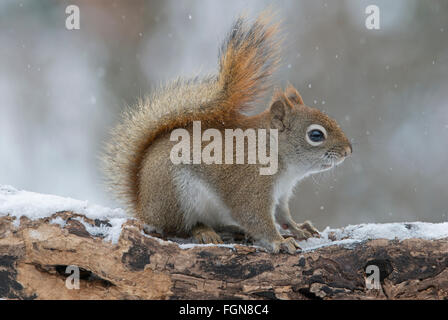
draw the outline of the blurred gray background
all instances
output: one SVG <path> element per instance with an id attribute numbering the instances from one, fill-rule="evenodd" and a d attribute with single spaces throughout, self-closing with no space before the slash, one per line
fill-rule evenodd
<path id="1" fill-rule="evenodd" d="M 319 228 L 369 222 L 420 221 L 436 222 L 448 220 L 447 170 L 448 112 L 448 1 L 413 1 L 409 0 L 379 1 L 335 1 L 305 0 L 301 1 L 278 1 L 272 4 L 283 24 L 284 44 L 282 65 L 275 76 L 277 84 L 283 86 L 290 82 L 298 88 L 307 104 L 324 110 L 338 121 L 354 144 L 354 156 L 333 171 L 311 178 L 297 187 L 291 207 L 296 220 L 311 219 Z M 267 1 L 37 1 L 1 0 L 0 5 L 0 184 L 8 184 L 21 189 L 72 197 L 114 207 L 119 205 L 104 189 L 97 156 L 109 129 L 117 121 L 119 111 L 158 85 L 177 76 L 211 72 L 217 69 L 218 47 L 234 18 L 244 11 L 252 18 L 271 3 Z M 70 31 L 65 28 L 65 7 L 70 4 L 79 5 L 81 12 L 81 29 Z M 368 30 L 365 26 L 365 7 L 370 4 L 377 4 L 381 11 L 381 30 Z"/>

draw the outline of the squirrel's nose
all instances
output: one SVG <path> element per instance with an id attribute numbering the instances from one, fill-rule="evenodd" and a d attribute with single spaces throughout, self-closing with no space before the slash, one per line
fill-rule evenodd
<path id="1" fill-rule="evenodd" d="M 352 155 L 353 150 L 352 146 L 353 145 L 349 144 L 344 148 L 344 157 L 346 157 L 350 155 L 351 153 Z"/>

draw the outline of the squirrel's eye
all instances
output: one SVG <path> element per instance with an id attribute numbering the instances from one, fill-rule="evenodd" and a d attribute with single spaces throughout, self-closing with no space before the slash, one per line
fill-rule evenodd
<path id="1" fill-rule="evenodd" d="M 306 135 L 306 139 L 309 144 L 313 146 L 317 146 L 323 143 L 327 136 L 326 130 L 321 125 L 315 124 L 313 124 L 308 127 Z"/>
<path id="2" fill-rule="evenodd" d="M 314 129 L 308 133 L 308 135 L 311 141 L 315 142 L 319 142 L 324 140 L 324 136 L 323 132 L 317 129 Z"/>

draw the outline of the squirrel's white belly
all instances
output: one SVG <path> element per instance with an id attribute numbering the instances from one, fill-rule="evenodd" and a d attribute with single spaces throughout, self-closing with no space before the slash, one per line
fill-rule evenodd
<path id="1" fill-rule="evenodd" d="M 179 199 L 179 201 L 183 214 L 184 224 L 187 231 L 198 223 L 202 223 L 211 227 L 235 225 L 238 225 L 231 215 L 230 210 L 223 202 L 221 198 L 217 194 L 206 182 L 202 180 L 193 172 L 186 168 L 182 168 L 175 173 L 174 180 Z"/>
<path id="2" fill-rule="evenodd" d="M 297 166 L 289 166 L 283 173 L 279 175 L 273 187 L 273 191 L 272 195 L 275 206 L 279 203 L 282 198 L 288 200 L 292 194 L 295 186 L 297 185 L 299 181 L 303 179 L 306 175 L 306 170 Z"/>

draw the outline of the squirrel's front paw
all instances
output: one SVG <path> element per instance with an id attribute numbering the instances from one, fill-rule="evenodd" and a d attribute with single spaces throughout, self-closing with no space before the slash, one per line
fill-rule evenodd
<path id="1" fill-rule="evenodd" d="M 296 223 L 293 225 L 289 225 L 289 228 L 293 235 L 299 240 L 305 240 L 312 237 L 320 238 L 320 234 L 318 230 L 314 227 L 310 221 L 306 221 L 302 224 L 298 224 Z"/>
<path id="2" fill-rule="evenodd" d="M 301 224 L 299 224 L 299 228 L 300 228 L 309 232 L 312 236 L 320 238 L 320 234 L 319 232 L 313 225 L 309 220 L 308 220 Z"/>
<path id="3" fill-rule="evenodd" d="M 285 252 L 290 254 L 294 254 L 299 249 L 301 249 L 294 238 L 290 237 L 285 239 L 274 241 L 272 251 L 274 253 Z"/>

